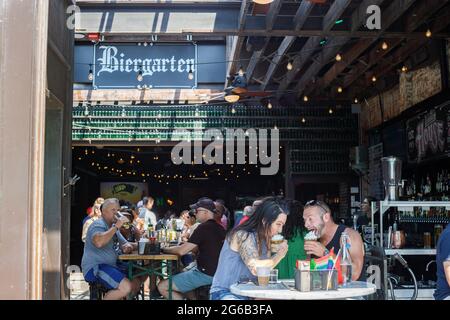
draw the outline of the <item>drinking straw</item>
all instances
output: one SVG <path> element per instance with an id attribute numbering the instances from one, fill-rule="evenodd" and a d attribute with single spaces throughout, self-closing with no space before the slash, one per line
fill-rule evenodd
<path id="1" fill-rule="evenodd" d="M 326 288 L 327 292 L 331 286 L 331 277 L 333 270 L 335 270 L 336 263 L 338 258 L 341 251 L 341 248 L 340 248 L 337 254 L 335 259 L 333 259 L 333 265 L 331 270 L 329 270 L 327 281 L 327 290 Z"/>

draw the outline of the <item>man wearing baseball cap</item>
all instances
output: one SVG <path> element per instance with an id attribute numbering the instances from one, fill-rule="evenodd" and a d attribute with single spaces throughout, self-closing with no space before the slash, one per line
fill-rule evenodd
<path id="1" fill-rule="evenodd" d="M 195 210 L 196 220 L 201 223 L 192 234 L 187 242 L 177 247 L 165 248 L 164 252 L 177 255 L 182 256 L 194 250 L 198 250 L 197 259 L 197 266 L 187 271 L 178 274 L 174 276 L 172 286 L 174 299 L 183 299 L 183 295 L 188 293 L 197 288 L 211 284 L 216 270 L 219 256 L 225 238 L 226 232 L 214 219 L 214 215 L 216 211 L 214 201 L 208 198 L 201 198 L 194 204 L 189 207 Z M 166 298 L 168 297 L 168 280 L 163 280 L 158 285 L 159 292 Z"/>

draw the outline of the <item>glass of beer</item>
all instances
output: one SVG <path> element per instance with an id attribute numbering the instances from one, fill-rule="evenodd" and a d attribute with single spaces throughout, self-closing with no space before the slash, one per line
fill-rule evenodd
<path id="1" fill-rule="evenodd" d="M 429 232 L 425 232 L 423 236 L 424 244 L 424 248 L 426 249 L 430 249 L 431 247 L 431 233 Z"/>
<path id="2" fill-rule="evenodd" d="M 257 271 L 258 283 L 259 286 L 266 286 L 269 284 L 270 272 L 271 271 L 270 267 L 257 267 Z"/>

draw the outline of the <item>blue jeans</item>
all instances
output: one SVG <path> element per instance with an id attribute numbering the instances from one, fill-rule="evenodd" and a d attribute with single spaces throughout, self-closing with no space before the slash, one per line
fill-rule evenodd
<path id="1" fill-rule="evenodd" d="M 210 300 L 252 300 L 248 297 L 232 294 L 230 290 L 219 290 L 221 291 L 217 291 L 210 293 Z"/>

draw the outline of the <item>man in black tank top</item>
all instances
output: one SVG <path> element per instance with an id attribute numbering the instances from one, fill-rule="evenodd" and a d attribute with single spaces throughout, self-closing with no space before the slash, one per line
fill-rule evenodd
<path id="1" fill-rule="evenodd" d="M 341 236 L 344 231 L 349 235 L 351 245 L 349 252 L 352 262 L 352 268 L 353 272 L 352 277 L 353 281 L 366 279 L 363 271 L 364 257 L 364 246 L 360 234 L 356 231 L 343 225 L 337 225 L 334 221 L 332 217 L 330 208 L 325 202 L 312 200 L 308 202 L 304 207 L 303 216 L 305 223 L 305 227 L 310 231 L 314 231 L 319 241 L 305 241 L 304 249 L 307 254 L 321 257 L 328 254 L 333 247 L 336 255 L 340 248 L 340 240 Z"/>

